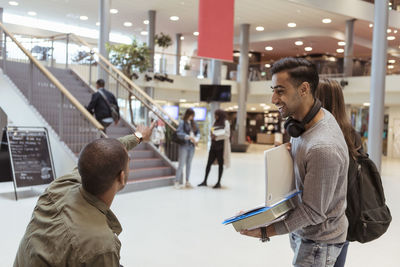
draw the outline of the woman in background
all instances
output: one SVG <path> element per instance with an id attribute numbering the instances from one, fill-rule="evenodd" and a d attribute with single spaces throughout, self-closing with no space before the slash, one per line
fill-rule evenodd
<path id="1" fill-rule="evenodd" d="M 181 120 L 177 129 L 177 137 L 185 141 L 179 145 L 179 151 L 178 168 L 176 173 L 175 188 L 180 188 L 180 186 L 183 182 L 183 169 L 186 164 L 186 180 L 185 187 L 188 188 L 192 188 L 192 187 L 189 181 L 191 166 L 191 164 L 196 146 L 200 138 L 200 132 L 198 127 L 194 120 L 195 113 L 192 108 L 188 108 L 185 113 L 182 120 Z"/>
<path id="2" fill-rule="evenodd" d="M 348 147 L 349 155 L 348 185 L 352 180 L 356 178 L 356 157 L 360 154 L 358 152 L 361 148 L 361 139 L 359 135 L 352 126 L 345 110 L 345 104 L 342 89 L 339 83 L 335 80 L 321 79 L 314 95 L 322 102 L 322 107 L 329 111 L 335 118 L 341 129 Z M 334 267 L 341 267 L 345 265 L 349 241 L 346 241 L 335 263 Z"/>
<path id="3" fill-rule="evenodd" d="M 230 163 L 230 140 L 229 142 L 230 134 L 230 124 L 226 118 L 226 114 L 223 110 L 219 109 L 214 112 L 215 120 L 212 128 L 210 133 L 212 140 L 207 163 L 204 181 L 197 186 L 207 186 L 207 180 L 210 170 L 211 166 L 216 158 L 219 166 L 218 173 L 218 181 L 213 188 L 220 188 L 222 184 L 220 184 L 223 172 L 223 165 L 229 167 Z"/>

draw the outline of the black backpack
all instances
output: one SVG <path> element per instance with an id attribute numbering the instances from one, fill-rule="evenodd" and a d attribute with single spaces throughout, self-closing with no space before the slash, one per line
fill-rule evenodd
<path id="1" fill-rule="evenodd" d="M 390 211 L 385 202 L 385 198 L 380 174 L 372 160 L 363 151 L 355 160 L 350 157 L 349 175 L 348 179 L 347 204 L 346 215 L 349 222 L 347 240 L 352 241 L 356 241 L 363 243 L 371 241 L 378 238 L 386 232 L 392 219 Z"/>

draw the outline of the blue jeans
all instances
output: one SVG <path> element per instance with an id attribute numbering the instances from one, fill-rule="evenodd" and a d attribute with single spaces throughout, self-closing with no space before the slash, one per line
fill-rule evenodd
<path id="1" fill-rule="evenodd" d="M 189 180 L 191 167 L 191 163 L 194 155 L 195 148 L 193 145 L 189 144 L 184 144 L 186 145 L 180 145 L 179 148 L 179 157 L 178 162 L 179 162 L 175 180 L 176 182 L 183 183 L 183 169 L 186 164 L 186 181 L 188 182 Z"/>
<path id="2" fill-rule="evenodd" d="M 336 244 L 317 243 L 311 240 L 305 239 L 291 232 L 290 237 L 290 241 L 291 247 L 294 252 L 293 266 L 298 267 L 333 267 L 335 263 L 337 258 L 340 253 L 344 243 Z"/>
<path id="3" fill-rule="evenodd" d="M 345 265 L 346 258 L 349 244 L 349 241 L 346 241 L 344 244 L 342 249 L 338 257 L 337 258 L 336 262 L 334 266 L 335 267 L 344 267 Z"/>

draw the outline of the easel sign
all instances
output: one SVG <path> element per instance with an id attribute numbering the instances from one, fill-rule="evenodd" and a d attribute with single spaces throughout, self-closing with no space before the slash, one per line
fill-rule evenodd
<path id="1" fill-rule="evenodd" d="M 17 192 L 17 188 L 30 187 L 34 188 L 36 186 L 48 184 L 54 180 L 55 176 L 54 168 L 50 145 L 48 139 L 48 133 L 46 128 L 42 127 L 7 127 L 7 139 L 9 147 L 9 151 L 13 177 L 15 196 L 16 200 L 18 199 Z"/>

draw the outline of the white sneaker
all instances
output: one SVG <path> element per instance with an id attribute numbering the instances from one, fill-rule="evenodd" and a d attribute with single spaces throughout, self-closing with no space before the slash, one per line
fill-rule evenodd
<path id="1" fill-rule="evenodd" d="M 186 182 L 185 187 L 185 188 L 190 189 L 194 188 L 193 187 L 190 183 L 191 182 Z"/>
<path id="2" fill-rule="evenodd" d="M 180 183 L 178 182 L 174 182 L 174 188 L 177 189 L 181 189 L 182 188 Z"/>

